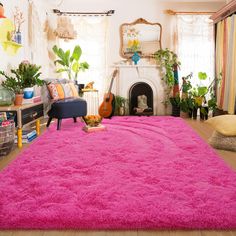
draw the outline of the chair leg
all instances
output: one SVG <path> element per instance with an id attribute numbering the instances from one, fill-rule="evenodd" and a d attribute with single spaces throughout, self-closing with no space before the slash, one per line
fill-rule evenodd
<path id="1" fill-rule="evenodd" d="M 50 118 L 48 119 L 46 127 L 49 127 L 51 122 L 53 118 L 52 117 L 48 117 Z"/>
<path id="2" fill-rule="evenodd" d="M 74 123 L 78 122 L 77 121 L 77 118 L 75 117 L 73 117 Z"/>
<path id="3" fill-rule="evenodd" d="M 61 126 L 62 119 L 58 119 L 57 126 L 57 130 L 60 130 Z"/>

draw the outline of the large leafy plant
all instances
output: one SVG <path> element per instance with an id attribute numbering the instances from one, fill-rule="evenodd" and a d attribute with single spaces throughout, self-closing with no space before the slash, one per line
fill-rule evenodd
<path id="1" fill-rule="evenodd" d="M 58 58 L 58 59 L 54 61 L 55 66 L 57 64 L 61 65 L 60 66 L 60 68 L 55 72 L 60 73 L 66 72 L 68 76 L 69 79 L 72 79 L 77 80 L 78 74 L 80 71 L 84 71 L 87 69 L 89 69 L 89 64 L 86 62 L 80 62 L 80 59 L 82 54 L 82 50 L 80 46 L 79 45 L 75 46 L 74 51 L 73 49 L 72 55 L 70 50 L 65 51 L 61 48 L 60 48 L 55 45 L 53 48 L 53 51 Z"/>

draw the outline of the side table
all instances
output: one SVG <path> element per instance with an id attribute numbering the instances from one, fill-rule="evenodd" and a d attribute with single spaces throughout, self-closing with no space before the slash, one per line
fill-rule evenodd
<path id="1" fill-rule="evenodd" d="M 87 114 L 90 115 L 96 115 L 98 114 L 99 102 L 98 90 L 94 89 L 84 89 L 80 90 L 83 92 L 83 98 L 86 100 L 87 104 Z"/>
<path id="2" fill-rule="evenodd" d="M 18 140 L 17 142 L 18 148 L 21 148 L 22 146 L 22 130 L 23 126 L 27 125 L 35 121 L 36 121 L 36 131 L 38 136 L 40 133 L 40 118 L 43 117 L 44 113 L 44 109 L 43 102 L 40 102 L 38 103 L 29 104 L 18 106 L 13 105 L 9 106 L 0 106 L 0 112 L 12 112 L 16 114 L 16 118 L 17 136 Z"/>

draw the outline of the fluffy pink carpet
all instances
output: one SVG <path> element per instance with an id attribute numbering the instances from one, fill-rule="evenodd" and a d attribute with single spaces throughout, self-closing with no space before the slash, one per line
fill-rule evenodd
<path id="1" fill-rule="evenodd" d="M 0 229 L 7 229 L 204 229 L 229 229 L 236 228 L 236 173 L 226 165 L 206 143 L 180 118 L 166 117 L 115 117 L 104 122 L 108 130 L 95 133 L 86 133 L 81 130 L 83 123 L 74 123 L 71 119 L 62 122 L 62 131 L 56 131 L 55 125 L 51 127 L 26 150 L 8 167 L 0 173 Z"/>

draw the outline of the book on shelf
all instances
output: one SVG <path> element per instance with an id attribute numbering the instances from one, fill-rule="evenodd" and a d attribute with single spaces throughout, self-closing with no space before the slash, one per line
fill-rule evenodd
<path id="1" fill-rule="evenodd" d="M 95 132 L 99 131 L 106 130 L 106 127 L 105 126 L 100 124 L 100 125 L 94 127 L 87 125 L 83 127 L 83 130 L 86 132 Z"/>
<path id="2" fill-rule="evenodd" d="M 36 130 L 23 130 L 22 133 L 22 138 L 31 138 L 33 136 L 37 135 L 37 134 Z"/>
<path id="3" fill-rule="evenodd" d="M 22 138 L 22 143 L 24 144 L 32 142 L 33 140 L 37 138 L 37 135 L 35 135 L 30 138 Z M 15 142 L 16 144 L 18 140 L 16 136 L 15 138 Z"/>
<path id="4" fill-rule="evenodd" d="M 36 130 L 31 130 L 33 131 L 29 130 L 23 130 L 22 133 L 22 143 L 29 143 L 35 139 L 36 137 L 37 139 L 37 134 Z M 17 140 L 18 138 L 16 134 L 15 139 L 15 143 L 17 143 Z"/>
<path id="5" fill-rule="evenodd" d="M 23 104 L 30 104 L 37 103 L 42 101 L 41 98 L 41 96 L 36 96 L 30 99 L 23 99 L 22 105 Z"/>

